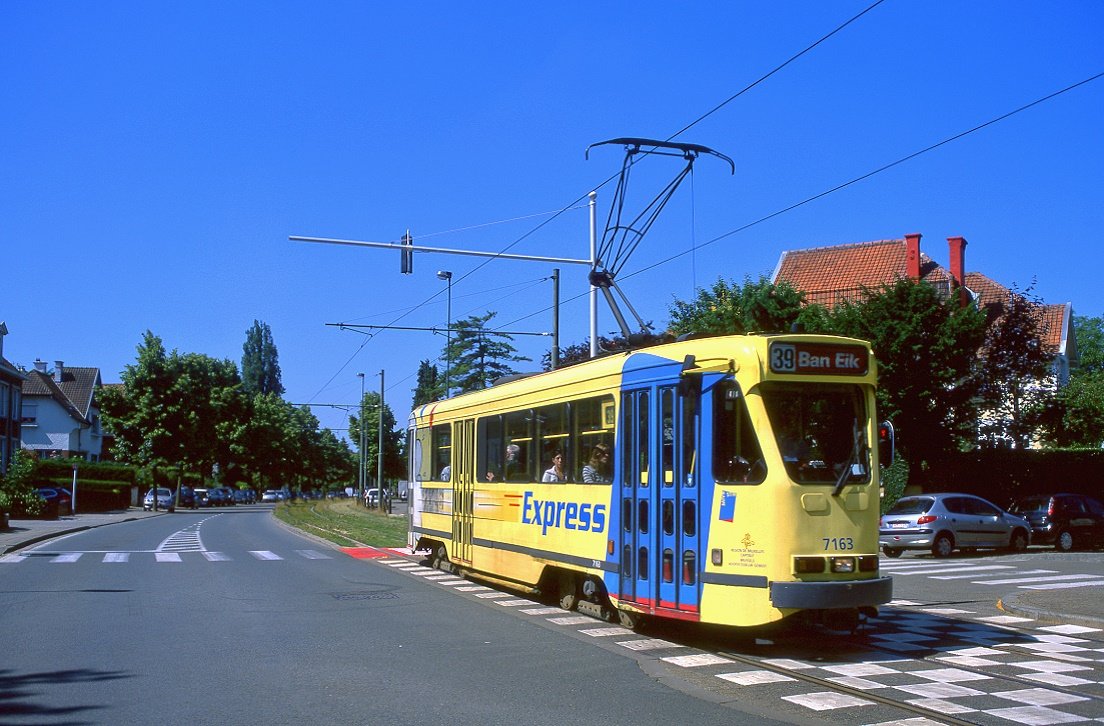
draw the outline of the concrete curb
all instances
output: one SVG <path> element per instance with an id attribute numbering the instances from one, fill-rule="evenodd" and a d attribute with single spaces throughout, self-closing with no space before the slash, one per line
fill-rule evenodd
<path id="1" fill-rule="evenodd" d="M 1032 605 L 1024 602 L 1018 594 L 1011 594 L 997 601 L 997 609 L 1015 616 L 1031 618 L 1044 622 L 1056 624 L 1069 624 L 1087 627 L 1104 629 L 1104 618 L 1088 615 L 1057 611 Z"/>

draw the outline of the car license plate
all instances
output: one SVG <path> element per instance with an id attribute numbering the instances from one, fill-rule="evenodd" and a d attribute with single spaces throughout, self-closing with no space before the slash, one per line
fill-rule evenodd
<path id="1" fill-rule="evenodd" d="M 890 526 L 895 529 L 902 529 L 907 528 L 908 524 L 903 522 L 893 522 Z"/>

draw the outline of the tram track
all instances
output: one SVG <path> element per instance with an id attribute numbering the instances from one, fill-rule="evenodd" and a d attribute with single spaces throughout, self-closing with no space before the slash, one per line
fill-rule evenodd
<path id="1" fill-rule="evenodd" d="M 963 718 L 938 710 L 852 686 L 770 662 L 779 658 L 776 653 L 769 658 L 746 654 L 730 648 L 710 648 L 698 638 L 679 638 L 675 635 L 672 642 L 727 659 L 738 664 L 784 676 L 797 682 L 849 696 L 908 714 L 956 726 L 976 725 L 979 721 Z M 949 665 L 930 655 L 917 655 L 905 656 L 898 650 L 877 645 L 864 635 L 862 640 L 848 640 L 848 645 L 859 649 L 864 653 L 888 656 L 892 659 L 906 658 L 912 661 L 945 667 Z M 1039 688 L 1040 682 L 1017 674 L 995 673 L 978 666 L 954 663 L 953 669 L 988 679 L 995 679 L 1012 687 Z M 815 653 L 811 654 L 807 634 L 783 634 L 782 647 L 807 651 L 802 655 L 790 655 L 795 660 L 815 666 L 820 661 Z M 1104 706 L 1104 697 L 1063 685 L 1047 684 L 1046 689 Z M 1030 629 L 1003 625 L 999 628 L 1025 641 L 1038 640 L 1040 634 Z M 604 616 L 580 606 L 574 613 L 591 618 L 596 623 L 609 624 L 617 619 L 609 617 L 608 610 L 603 608 Z M 489 584 L 502 591 L 512 590 L 464 572 L 466 579 Z M 664 631 L 651 631 L 646 627 L 637 634 L 671 637 L 671 633 Z M 1104 647 L 1104 638 L 1081 638 L 1097 646 Z M 947 620 L 973 624 L 975 621 L 938 616 Z M 772 645 L 778 645 L 780 639 L 776 636 L 769 639 Z"/>

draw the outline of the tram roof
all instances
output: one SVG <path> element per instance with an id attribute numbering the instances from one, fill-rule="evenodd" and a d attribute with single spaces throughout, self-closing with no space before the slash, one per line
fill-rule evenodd
<path id="1" fill-rule="evenodd" d="M 734 361 L 736 370 L 754 370 L 758 376 L 770 342 L 781 338 L 811 341 L 828 341 L 866 345 L 866 341 L 850 338 L 809 334 L 749 334 L 697 338 L 615 353 L 555 370 L 514 377 L 483 390 L 469 392 L 418 407 L 412 413 L 412 420 L 438 416 L 451 417 L 515 408 L 521 405 L 537 405 L 586 396 L 611 393 L 619 387 L 626 360 L 631 356 L 648 355 L 680 363 L 689 355 L 695 356 L 695 368 L 699 371 L 726 371 Z"/>

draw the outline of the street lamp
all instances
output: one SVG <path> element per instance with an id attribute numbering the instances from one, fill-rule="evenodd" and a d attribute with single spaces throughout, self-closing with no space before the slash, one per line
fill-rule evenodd
<path id="1" fill-rule="evenodd" d="M 446 333 L 447 337 L 446 354 L 445 398 L 449 398 L 450 390 L 451 360 L 451 283 L 452 275 L 451 271 L 445 271 L 441 270 L 436 273 L 438 278 L 447 282 L 447 300 Z"/>
<path id="2" fill-rule="evenodd" d="M 365 487 L 365 414 L 364 404 L 365 394 L 364 388 L 365 384 L 365 374 L 362 372 L 357 374 L 361 382 L 360 413 L 358 445 L 359 445 L 360 457 L 358 476 L 359 497 L 364 501 Z"/>

